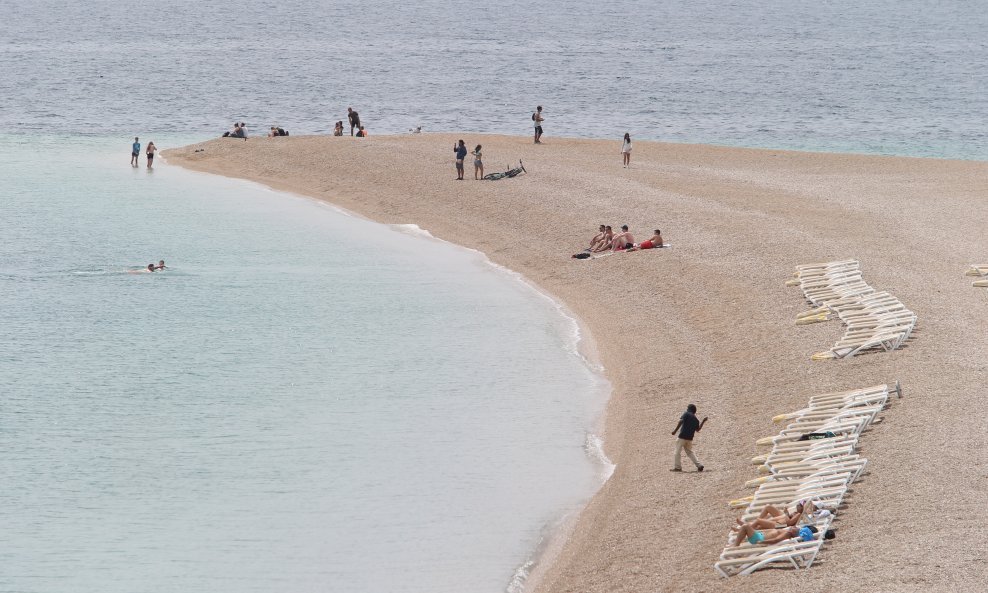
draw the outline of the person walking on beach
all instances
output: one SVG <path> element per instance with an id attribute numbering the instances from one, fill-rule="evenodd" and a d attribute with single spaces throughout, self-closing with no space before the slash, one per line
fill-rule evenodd
<path id="1" fill-rule="evenodd" d="M 472 154 L 473 154 L 475 158 L 474 162 L 475 170 L 475 180 L 483 179 L 484 173 L 484 169 L 482 159 L 482 145 L 478 144 Z"/>
<path id="2" fill-rule="evenodd" d="M 543 108 L 540 104 L 532 115 L 532 119 L 534 123 L 534 144 L 541 144 L 541 137 L 543 133 L 542 123 L 544 119 L 542 115 Z"/>
<path id="3" fill-rule="evenodd" d="M 148 170 L 152 168 L 153 161 L 156 149 L 156 148 L 153 142 L 149 142 L 146 150 L 147 166 Z"/>
<path id="4" fill-rule="evenodd" d="M 632 144 L 630 134 L 626 133 L 624 137 L 623 143 L 621 151 L 623 156 L 623 164 L 625 168 L 630 167 L 630 160 L 632 148 Z"/>
<path id="5" fill-rule="evenodd" d="M 132 151 L 131 164 L 134 168 L 138 166 L 138 159 L 141 149 L 141 145 L 138 137 L 135 137 L 132 146 Z"/>
<path id="6" fill-rule="evenodd" d="M 694 404 L 690 404 L 672 432 L 672 435 L 678 435 L 678 439 L 675 447 L 674 466 L 670 471 L 677 472 L 682 472 L 681 457 L 681 452 L 685 450 L 686 454 L 696 467 L 698 472 L 702 472 L 704 468 L 693 452 L 692 446 L 695 433 L 700 432 L 705 424 L 708 418 L 704 417 L 702 421 L 698 421 L 696 415 L 697 408 Z"/>
<path id="7" fill-rule="evenodd" d="M 360 125 L 360 120 L 358 112 L 354 111 L 352 107 L 348 107 L 348 120 L 349 120 L 351 136 L 354 136 L 355 129 L 359 129 Z"/>
<path id="8" fill-rule="evenodd" d="M 457 172 L 457 180 L 463 180 L 464 170 L 464 165 L 463 163 L 468 151 L 467 150 L 464 140 L 460 139 L 457 145 L 454 146 L 454 150 L 456 157 L 455 163 Z"/>

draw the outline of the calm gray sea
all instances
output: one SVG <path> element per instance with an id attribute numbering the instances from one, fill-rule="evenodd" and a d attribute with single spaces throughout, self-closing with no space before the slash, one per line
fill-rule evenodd
<path id="1" fill-rule="evenodd" d="M 545 105 L 546 135 L 620 138 L 626 130 L 638 138 L 737 145 L 988 159 L 988 40 L 988 13 L 978 1 L 929 2 L 914 0 L 748 2 L 742 0 L 584 1 L 562 0 L 481 2 L 346 0 L 153 1 L 129 4 L 108 0 L 0 0 L 0 68 L 0 129 L 27 134 L 56 130 L 69 134 L 199 133 L 218 136 L 235 121 L 247 121 L 256 131 L 278 124 L 295 133 L 327 132 L 353 105 L 372 133 L 402 132 L 419 125 L 427 131 L 478 131 L 528 135 L 534 106 Z"/>

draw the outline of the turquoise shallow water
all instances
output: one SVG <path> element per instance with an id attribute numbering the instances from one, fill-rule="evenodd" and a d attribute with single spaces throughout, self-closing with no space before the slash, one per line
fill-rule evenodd
<path id="1" fill-rule="evenodd" d="M 128 167 L 118 144 L 92 137 L 52 160 L 63 140 L 0 138 L 0 174 L 5 190 L 0 212 L 0 298 L 5 338 L 0 344 L 0 477 L 0 518 L 6 543 L 0 551 L 0 591 L 503 591 L 554 523 L 593 492 L 604 470 L 584 448 L 605 387 L 574 350 L 574 325 L 547 299 L 474 253 L 439 241 L 350 217 L 314 201 L 273 192 L 252 184 L 197 174 L 160 164 L 154 172 Z M 170 268 L 165 273 L 130 273 L 162 257 Z"/>

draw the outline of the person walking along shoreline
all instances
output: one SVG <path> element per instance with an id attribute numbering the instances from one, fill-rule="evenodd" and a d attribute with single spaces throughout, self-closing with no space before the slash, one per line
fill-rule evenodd
<path id="1" fill-rule="evenodd" d="M 678 439 L 676 444 L 674 460 L 674 466 L 671 471 L 678 472 L 682 472 L 681 457 L 681 452 L 685 450 L 686 454 L 696 467 L 698 472 L 702 472 L 705 469 L 694 453 L 692 447 L 695 434 L 701 431 L 708 418 L 704 417 L 702 421 L 698 421 L 696 415 L 697 407 L 693 404 L 689 404 L 686 411 L 681 417 L 671 435 L 678 435 Z"/>

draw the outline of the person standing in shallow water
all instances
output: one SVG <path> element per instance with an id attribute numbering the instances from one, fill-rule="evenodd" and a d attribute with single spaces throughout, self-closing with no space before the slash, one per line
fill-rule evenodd
<path id="1" fill-rule="evenodd" d="M 685 450 L 686 454 L 696 467 L 698 472 L 702 472 L 704 468 L 703 464 L 699 461 L 693 452 L 692 446 L 695 433 L 700 432 L 708 418 L 704 417 L 702 421 L 698 421 L 696 415 L 697 408 L 694 404 L 690 404 L 672 432 L 672 435 L 678 435 L 675 451 L 673 472 L 682 472 L 681 459 L 681 452 Z"/>
<path id="2" fill-rule="evenodd" d="M 149 142 L 146 150 L 147 164 L 147 168 L 150 169 L 152 168 L 154 156 L 155 156 L 156 148 L 153 142 Z"/>
<path id="3" fill-rule="evenodd" d="M 134 168 L 138 166 L 138 159 L 141 149 L 141 145 L 138 137 L 135 137 L 132 145 L 132 149 L 131 164 Z"/>
<path id="4" fill-rule="evenodd" d="M 632 144 L 631 140 L 630 133 L 625 133 L 622 147 L 623 163 L 624 167 L 626 168 L 630 166 L 630 159 L 632 148 Z"/>
<path id="5" fill-rule="evenodd" d="M 360 120 L 358 112 L 354 111 L 352 107 L 348 107 L 348 120 L 349 120 L 351 136 L 354 136 L 355 129 L 359 129 L 360 125 Z"/>

